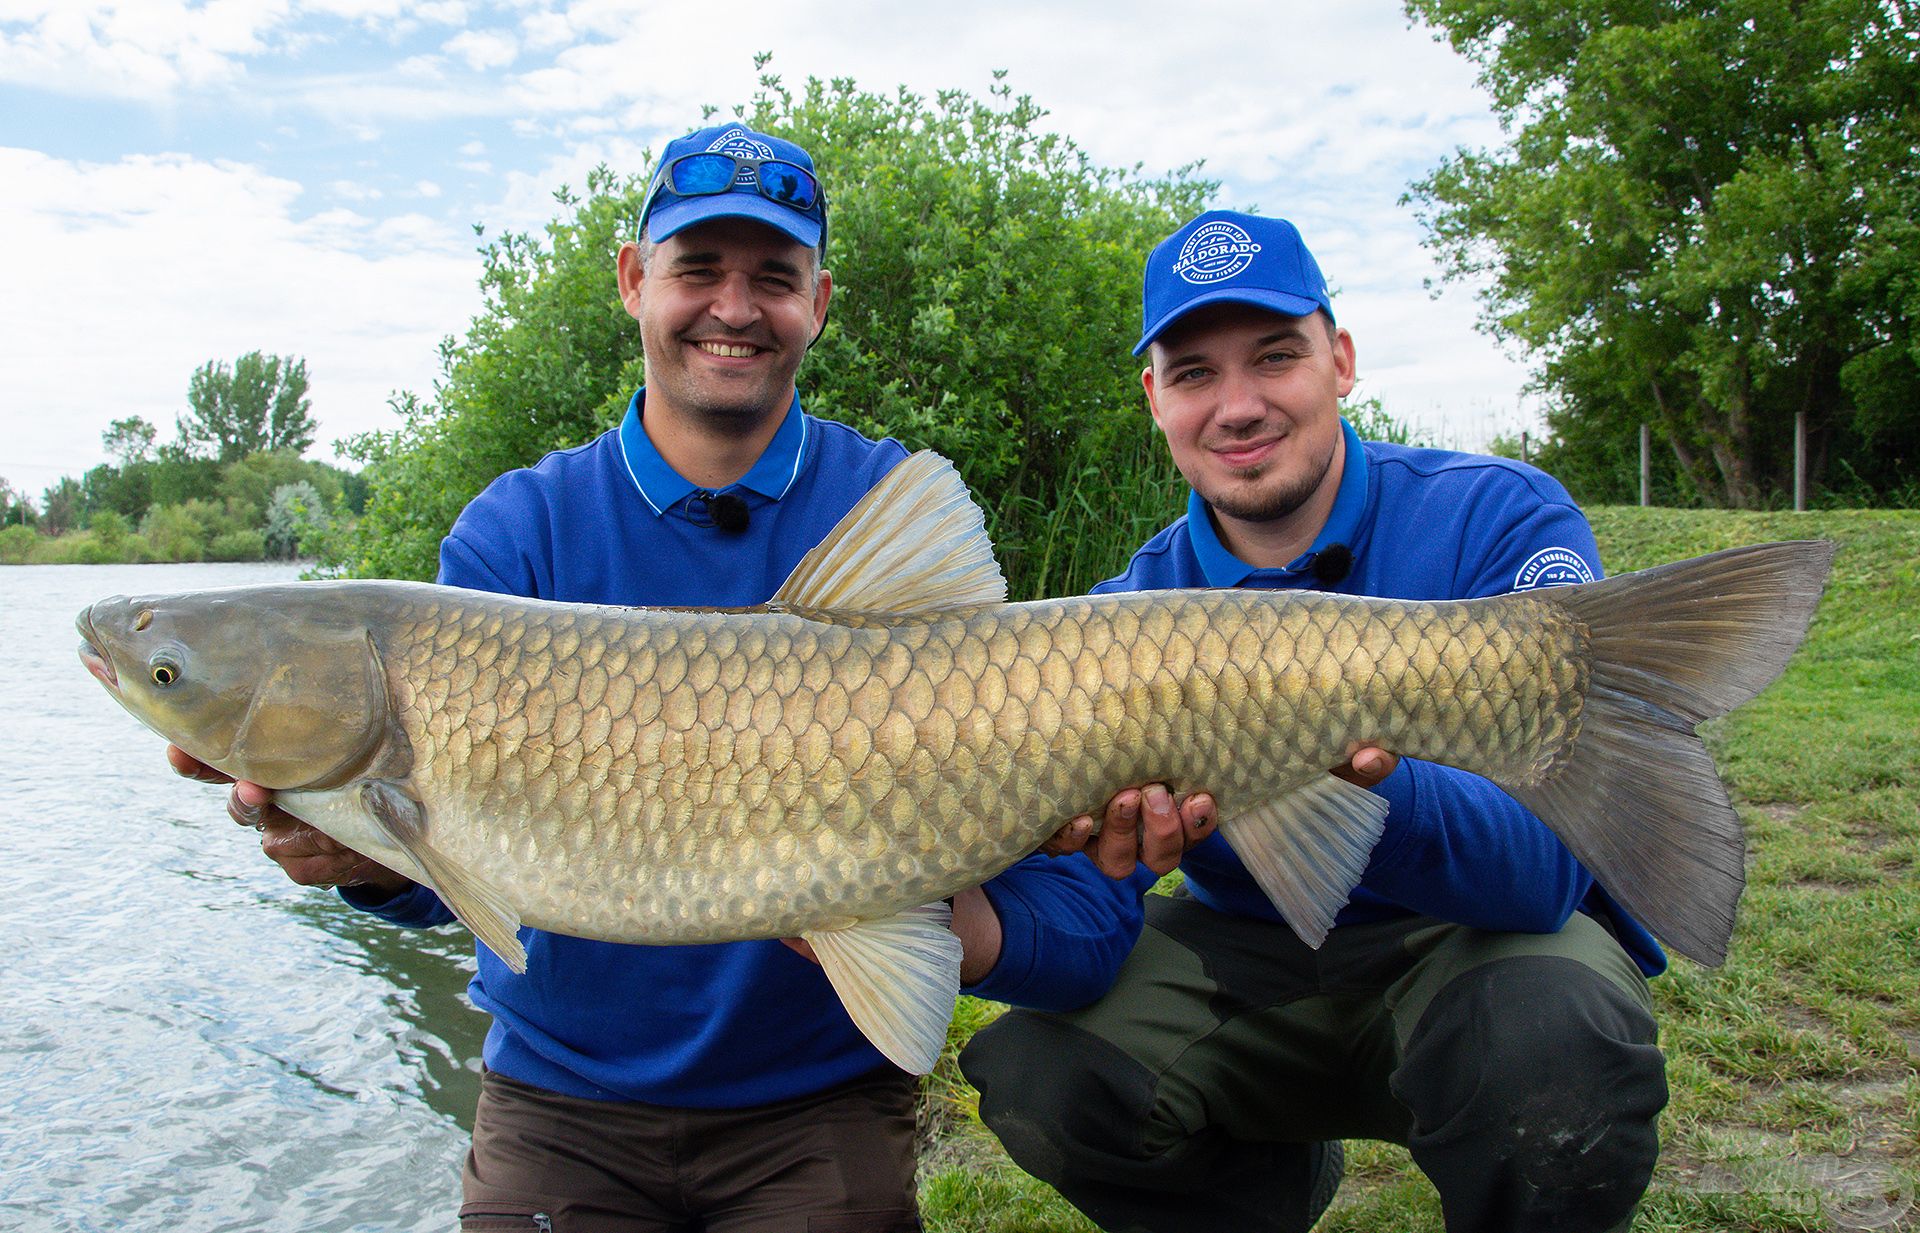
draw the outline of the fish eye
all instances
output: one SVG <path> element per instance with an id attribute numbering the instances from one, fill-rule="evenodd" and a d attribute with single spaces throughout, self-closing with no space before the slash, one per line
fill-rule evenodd
<path id="1" fill-rule="evenodd" d="M 151 664 L 150 673 L 154 684 L 161 688 L 167 688 L 179 679 L 180 669 L 178 664 L 167 658 L 158 658 Z"/>

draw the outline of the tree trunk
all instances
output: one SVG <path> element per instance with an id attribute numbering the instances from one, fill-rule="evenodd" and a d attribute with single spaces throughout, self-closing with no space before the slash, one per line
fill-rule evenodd
<path id="1" fill-rule="evenodd" d="M 1669 405 L 1657 380 L 1650 377 L 1648 383 L 1657 412 L 1658 422 L 1686 479 L 1700 495 L 1712 499 L 1720 495 L 1720 489 L 1712 473 L 1688 443 L 1679 417 Z"/>

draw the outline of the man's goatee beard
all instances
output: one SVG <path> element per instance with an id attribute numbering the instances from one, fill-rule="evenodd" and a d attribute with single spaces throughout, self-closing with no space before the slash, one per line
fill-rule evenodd
<path id="1" fill-rule="evenodd" d="M 1202 491 L 1201 496 L 1213 510 L 1242 522 L 1259 523 L 1277 521 L 1293 514 L 1311 498 L 1325 479 L 1326 471 L 1324 467 L 1318 474 L 1277 492 L 1253 499 L 1242 499 L 1236 496 L 1222 496 Z"/>
<path id="2" fill-rule="evenodd" d="M 714 435 L 740 438 L 749 437 L 764 426 L 769 418 L 784 414 L 787 409 L 786 402 L 774 408 L 762 404 L 702 403 L 689 407 L 690 415 Z"/>

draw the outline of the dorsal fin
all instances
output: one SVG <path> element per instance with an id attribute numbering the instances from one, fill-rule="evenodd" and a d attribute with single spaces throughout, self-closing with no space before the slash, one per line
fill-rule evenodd
<path id="1" fill-rule="evenodd" d="M 795 568 L 770 602 L 789 607 L 849 612 L 892 613 L 931 612 L 1006 602 L 1006 585 L 985 530 L 984 517 L 951 462 L 928 449 L 910 455 L 886 475 Z"/>

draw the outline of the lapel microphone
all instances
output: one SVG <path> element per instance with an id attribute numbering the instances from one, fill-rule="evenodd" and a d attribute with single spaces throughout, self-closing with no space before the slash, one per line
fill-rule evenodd
<path id="1" fill-rule="evenodd" d="M 1343 580 L 1350 572 L 1352 564 L 1352 552 L 1346 544 L 1334 543 L 1316 553 L 1311 568 L 1315 580 L 1325 586 L 1332 586 Z"/>
<path id="2" fill-rule="evenodd" d="M 725 532 L 736 533 L 744 531 L 749 526 L 749 508 L 743 497 L 730 493 L 708 493 L 703 496 L 707 513 L 713 525 Z"/>

